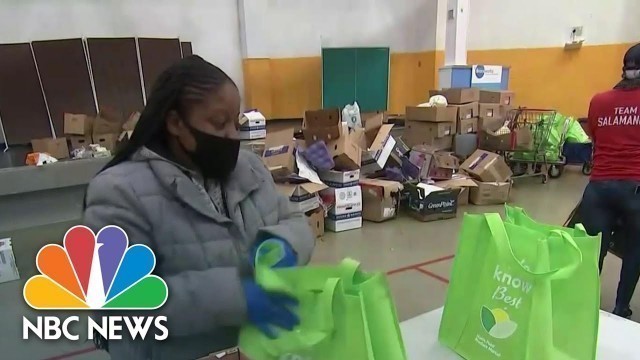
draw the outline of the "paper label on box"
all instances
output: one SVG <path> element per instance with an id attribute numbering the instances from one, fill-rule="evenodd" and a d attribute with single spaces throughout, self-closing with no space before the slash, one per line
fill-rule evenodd
<path id="1" fill-rule="evenodd" d="M 275 147 L 274 147 L 267 149 L 265 149 L 263 157 L 267 157 L 274 156 L 282 154 L 287 153 L 289 149 L 289 145 L 283 145 Z"/>
<path id="2" fill-rule="evenodd" d="M 387 218 L 395 216 L 396 210 L 395 208 L 384 208 L 383 211 L 383 217 Z"/>

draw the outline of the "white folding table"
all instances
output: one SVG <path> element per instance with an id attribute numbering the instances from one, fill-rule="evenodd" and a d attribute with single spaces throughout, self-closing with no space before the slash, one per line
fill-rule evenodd
<path id="1" fill-rule="evenodd" d="M 405 321 L 400 324 L 409 360 L 423 360 L 427 359 L 450 360 L 458 360 L 462 358 L 439 343 L 437 339 L 443 307 Z M 600 311 L 599 335 L 597 353 L 597 360 L 640 360 L 640 353 L 637 348 L 640 341 L 640 324 Z"/>

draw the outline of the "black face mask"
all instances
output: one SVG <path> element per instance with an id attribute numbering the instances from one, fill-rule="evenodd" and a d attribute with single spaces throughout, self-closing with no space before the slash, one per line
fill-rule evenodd
<path id="1" fill-rule="evenodd" d="M 201 171 L 203 176 L 208 179 L 213 179 L 221 181 L 226 180 L 236 167 L 240 146 L 240 140 L 221 137 L 203 132 L 193 127 L 185 121 L 196 141 L 196 148 L 194 152 L 186 151 L 188 155 L 195 164 Z"/>

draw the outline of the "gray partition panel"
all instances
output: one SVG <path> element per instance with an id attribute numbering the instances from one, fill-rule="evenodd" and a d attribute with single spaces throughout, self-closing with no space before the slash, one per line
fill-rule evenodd
<path id="1" fill-rule="evenodd" d="M 138 42 L 141 65 L 146 93 L 148 97 L 157 78 L 164 70 L 181 58 L 181 45 L 179 39 L 139 38 Z"/>
<path id="2" fill-rule="evenodd" d="M 9 145 L 28 144 L 32 138 L 52 137 L 50 122 L 31 49 L 30 43 L 22 43 L 18 44 L 0 44 L 0 115 L 5 133 L 6 141 Z"/>
<path id="3" fill-rule="evenodd" d="M 100 109 L 114 109 L 124 120 L 133 112 L 143 110 L 143 98 L 136 46 L 134 38 L 87 38 L 88 50 L 98 103 Z"/>
<path id="4" fill-rule="evenodd" d="M 55 130 L 57 135 L 61 136 L 64 132 L 64 113 L 95 114 L 97 110 L 95 104 L 82 39 L 78 38 L 61 40 L 37 41 L 32 44 L 42 83 Z"/>

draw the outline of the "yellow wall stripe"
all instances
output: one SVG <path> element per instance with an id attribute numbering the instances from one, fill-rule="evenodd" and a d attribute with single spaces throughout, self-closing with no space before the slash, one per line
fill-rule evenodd
<path id="1" fill-rule="evenodd" d="M 510 77 L 510 87 L 516 94 L 516 104 L 521 106 L 556 109 L 566 115 L 585 116 L 588 110 L 589 101 L 595 93 L 612 88 L 620 78 L 622 58 L 630 44 L 615 44 L 617 45 L 586 46 L 579 50 L 569 51 L 559 48 L 513 49 L 469 51 L 467 60 L 471 64 L 501 64 L 511 66 Z M 245 84 L 245 101 L 248 107 L 258 108 L 269 118 L 301 118 L 305 110 L 321 108 L 321 57 L 305 57 L 300 58 L 264 59 L 244 59 L 243 64 Z M 444 51 L 427 51 L 412 53 L 392 53 L 390 65 L 389 113 L 403 114 L 405 106 L 427 101 L 428 91 L 438 85 L 438 70 L 444 63 Z"/>

